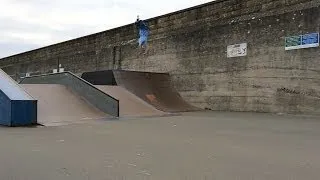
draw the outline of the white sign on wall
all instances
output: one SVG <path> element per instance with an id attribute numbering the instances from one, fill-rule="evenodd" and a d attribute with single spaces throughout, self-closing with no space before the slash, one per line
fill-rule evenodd
<path id="1" fill-rule="evenodd" d="M 227 57 L 229 58 L 236 57 L 247 56 L 247 43 L 240 43 L 242 44 L 229 45 L 227 48 Z"/>

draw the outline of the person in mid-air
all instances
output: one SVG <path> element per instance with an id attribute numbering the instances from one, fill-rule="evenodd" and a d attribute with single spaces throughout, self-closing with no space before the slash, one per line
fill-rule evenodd
<path id="1" fill-rule="evenodd" d="M 138 41 L 140 50 L 143 50 L 144 48 L 144 55 L 147 51 L 147 44 L 149 33 L 149 28 L 146 22 L 142 20 L 141 21 L 138 15 L 135 25 L 136 24 L 137 27 L 139 32 L 139 39 Z"/>

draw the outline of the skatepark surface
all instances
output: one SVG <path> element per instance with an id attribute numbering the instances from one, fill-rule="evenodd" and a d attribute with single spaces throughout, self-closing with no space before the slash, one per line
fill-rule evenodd
<path id="1" fill-rule="evenodd" d="M 318 117 L 287 116 L 247 113 L 207 112 L 188 113 L 178 116 L 147 118 L 134 118 L 111 121 L 96 120 L 78 124 L 52 127 L 22 128 L 0 128 L 0 141 L 2 145 L 0 149 L 0 179 L 7 180 L 118 180 L 201 180 L 308 180 L 319 179 L 320 161 L 320 130 L 320 122 Z"/>
<path id="2" fill-rule="evenodd" d="M 99 89 L 115 98 L 119 100 L 120 106 L 120 117 L 135 117 L 140 116 L 138 117 L 145 116 L 160 116 L 168 114 L 163 112 L 162 112 L 156 109 L 139 98 L 125 89 L 121 87 L 117 86 L 106 86 L 100 85 L 102 86 L 95 86 Z"/>
<path id="3" fill-rule="evenodd" d="M 54 84 L 22 84 L 21 86 L 34 98 L 38 100 L 38 123 L 42 125 L 50 126 L 66 124 L 73 123 L 78 123 L 89 120 L 106 118 L 107 117 L 111 117 L 97 109 L 93 106 L 88 103 L 83 99 L 66 87 L 62 85 Z"/>

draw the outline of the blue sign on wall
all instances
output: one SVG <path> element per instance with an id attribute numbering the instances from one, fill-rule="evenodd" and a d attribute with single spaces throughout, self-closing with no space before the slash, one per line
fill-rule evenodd
<path id="1" fill-rule="evenodd" d="M 319 33 L 310 33 L 312 34 L 308 34 L 297 36 L 286 37 L 285 40 L 285 50 L 301 49 L 304 48 L 318 47 L 319 45 Z"/>

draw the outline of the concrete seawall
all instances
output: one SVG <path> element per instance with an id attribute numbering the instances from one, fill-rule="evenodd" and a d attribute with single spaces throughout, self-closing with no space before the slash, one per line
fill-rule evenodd
<path id="1" fill-rule="evenodd" d="M 289 1 L 279 0 L 221 0 L 147 20 L 151 28 L 150 51 L 146 57 L 137 56 L 136 27 L 132 24 L 80 38 L 5 58 L 0 60 L 0 67 L 17 80 L 28 72 L 32 75 L 51 72 L 61 64 L 66 70 L 79 74 L 83 72 L 110 69 L 117 69 L 158 72 L 169 72 L 173 79 L 174 84 L 185 100 L 198 107 L 221 111 L 241 111 L 308 114 L 320 115 L 320 47 L 285 51 L 285 37 L 320 32 L 320 2 L 316 0 L 293 0 Z M 238 57 L 228 57 L 228 46 L 246 42 L 247 48 L 243 55 L 234 48 L 235 51 L 229 51 L 229 55 Z"/>

